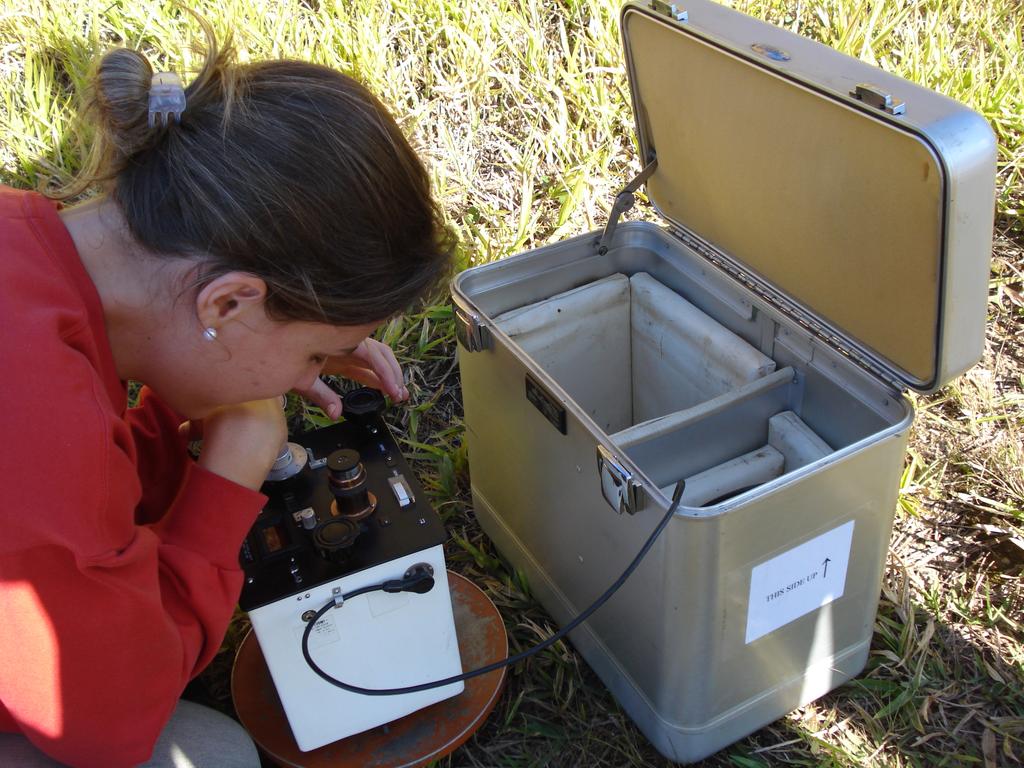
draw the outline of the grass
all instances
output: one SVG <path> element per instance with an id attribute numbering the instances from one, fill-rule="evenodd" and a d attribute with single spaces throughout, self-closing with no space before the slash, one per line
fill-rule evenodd
<path id="1" fill-rule="evenodd" d="M 999 139 L 998 197 L 985 358 L 979 366 L 934 395 L 914 397 L 919 413 L 913 430 L 868 669 L 858 680 L 772 724 L 704 762 L 709 766 L 991 766 L 1019 764 L 1024 751 L 1024 595 L 1024 447 L 1024 53 L 1024 13 L 1018 0 L 901 0 L 897 2 L 738 0 L 734 7 L 804 34 L 962 101 L 987 117 Z M 297 56 L 353 72 L 391 105 L 431 166 L 436 189 L 460 241 L 460 266 L 477 264 L 599 227 L 615 193 L 638 167 L 617 27 L 618 4 L 607 0 L 470 3 L 441 0 L 379 2 L 327 0 L 203 0 L 192 4 L 222 31 L 231 30 L 244 58 Z M 198 32 L 170 5 L 153 2 L 49 0 L 44 8 L 0 0 L 0 180 L 23 188 L 63 177 L 76 167 L 76 143 L 69 127 L 77 91 L 96 47 L 118 44 L 142 48 L 159 68 L 194 69 L 189 47 Z M 395 424 L 450 531 L 449 563 L 487 589 L 506 619 L 513 649 L 524 648 L 553 631 L 552 623 L 476 526 L 468 499 L 469 465 L 461 439 L 460 403 L 450 311 L 442 300 L 384 329 L 408 370 L 413 405 L 394 412 Z M 442 766 L 665 766 L 571 647 L 562 642 L 514 671 L 503 698 L 483 730 Z M 224 652 L 197 685 L 203 696 L 227 707 L 226 674 L 242 622 L 227 637 Z M 634 215 L 652 217 L 653 211 L 640 205 Z"/>

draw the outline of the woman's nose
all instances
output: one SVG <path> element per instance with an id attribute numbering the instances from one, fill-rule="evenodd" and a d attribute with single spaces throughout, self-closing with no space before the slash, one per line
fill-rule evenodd
<path id="1" fill-rule="evenodd" d="M 309 389 L 314 385 L 323 369 L 324 365 L 323 363 L 313 365 L 309 370 L 307 370 L 296 385 L 295 389 Z"/>

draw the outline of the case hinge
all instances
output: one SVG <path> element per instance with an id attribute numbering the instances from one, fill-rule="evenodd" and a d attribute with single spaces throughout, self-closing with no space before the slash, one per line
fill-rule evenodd
<path id="1" fill-rule="evenodd" d="M 617 195 L 602 235 L 597 244 L 598 253 L 604 255 L 608 250 L 608 245 L 612 238 L 620 217 L 631 209 L 635 203 L 635 192 L 647 181 L 657 168 L 657 157 L 652 157 L 650 161 L 637 176 L 632 179 L 621 192 Z"/>
<path id="2" fill-rule="evenodd" d="M 893 115 L 903 115 L 905 111 L 905 102 L 894 97 L 890 94 L 871 84 L 862 83 L 857 85 L 854 90 L 850 91 L 851 96 L 869 105 Z"/>
<path id="3" fill-rule="evenodd" d="M 688 12 L 679 8 L 675 3 L 666 2 L 663 0 L 651 0 L 650 4 L 650 8 L 659 14 L 667 16 L 677 21 L 682 22 L 688 21 Z"/>
<path id="4" fill-rule="evenodd" d="M 491 335 L 489 329 L 483 324 L 479 315 L 466 308 L 456 304 L 454 308 L 455 331 L 457 339 L 467 351 L 474 352 L 483 351 L 491 347 Z"/>
<path id="5" fill-rule="evenodd" d="M 846 340 L 824 325 L 803 308 L 776 290 L 769 289 L 761 278 L 742 268 L 711 245 L 678 226 L 673 226 L 669 229 L 683 244 L 730 276 L 765 302 L 793 321 L 810 335 L 824 343 L 828 347 L 849 359 L 889 387 L 894 394 L 904 391 L 906 385 L 888 371 L 857 350 Z"/>
<path id="6" fill-rule="evenodd" d="M 641 484 L 635 480 L 633 475 L 612 452 L 602 445 L 598 444 L 597 449 L 597 463 L 602 493 L 606 501 L 620 514 L 635 514 L 642 508 L 644 501 L 644 492 Z"/>

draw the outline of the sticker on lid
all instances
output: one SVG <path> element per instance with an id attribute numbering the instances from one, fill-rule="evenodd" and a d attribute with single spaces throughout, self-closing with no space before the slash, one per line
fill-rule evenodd
<path id="1" fill-rule="evenodd" d="M 843 596 L 852 542 L 854 524 L 852 520 L 752 568 L 751 574 L 745 642 L 747 644 Z"/>
<path id="2" fill-rule="evenodd" d="M 750 46 L 753 51 L 770 59 L 775 61 L 782 62 L 790 61 L 791 57 L 786 51 L 767 44 L 759 43 L 755 43 Z"/>

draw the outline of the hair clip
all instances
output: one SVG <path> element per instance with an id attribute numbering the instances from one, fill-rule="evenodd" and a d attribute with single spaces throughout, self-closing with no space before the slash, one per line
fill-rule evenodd
<path id="1" fill-rule="evenodd" d="M 183 85 L 178 75 L 172 72 L 160 72 L 153 75 L 149 92 L 148 121 L 149 127 L 154 127 L 159 119 L 166 128 L 171 117 L 179 124 L 186 105 L 186 100 Z"/>

